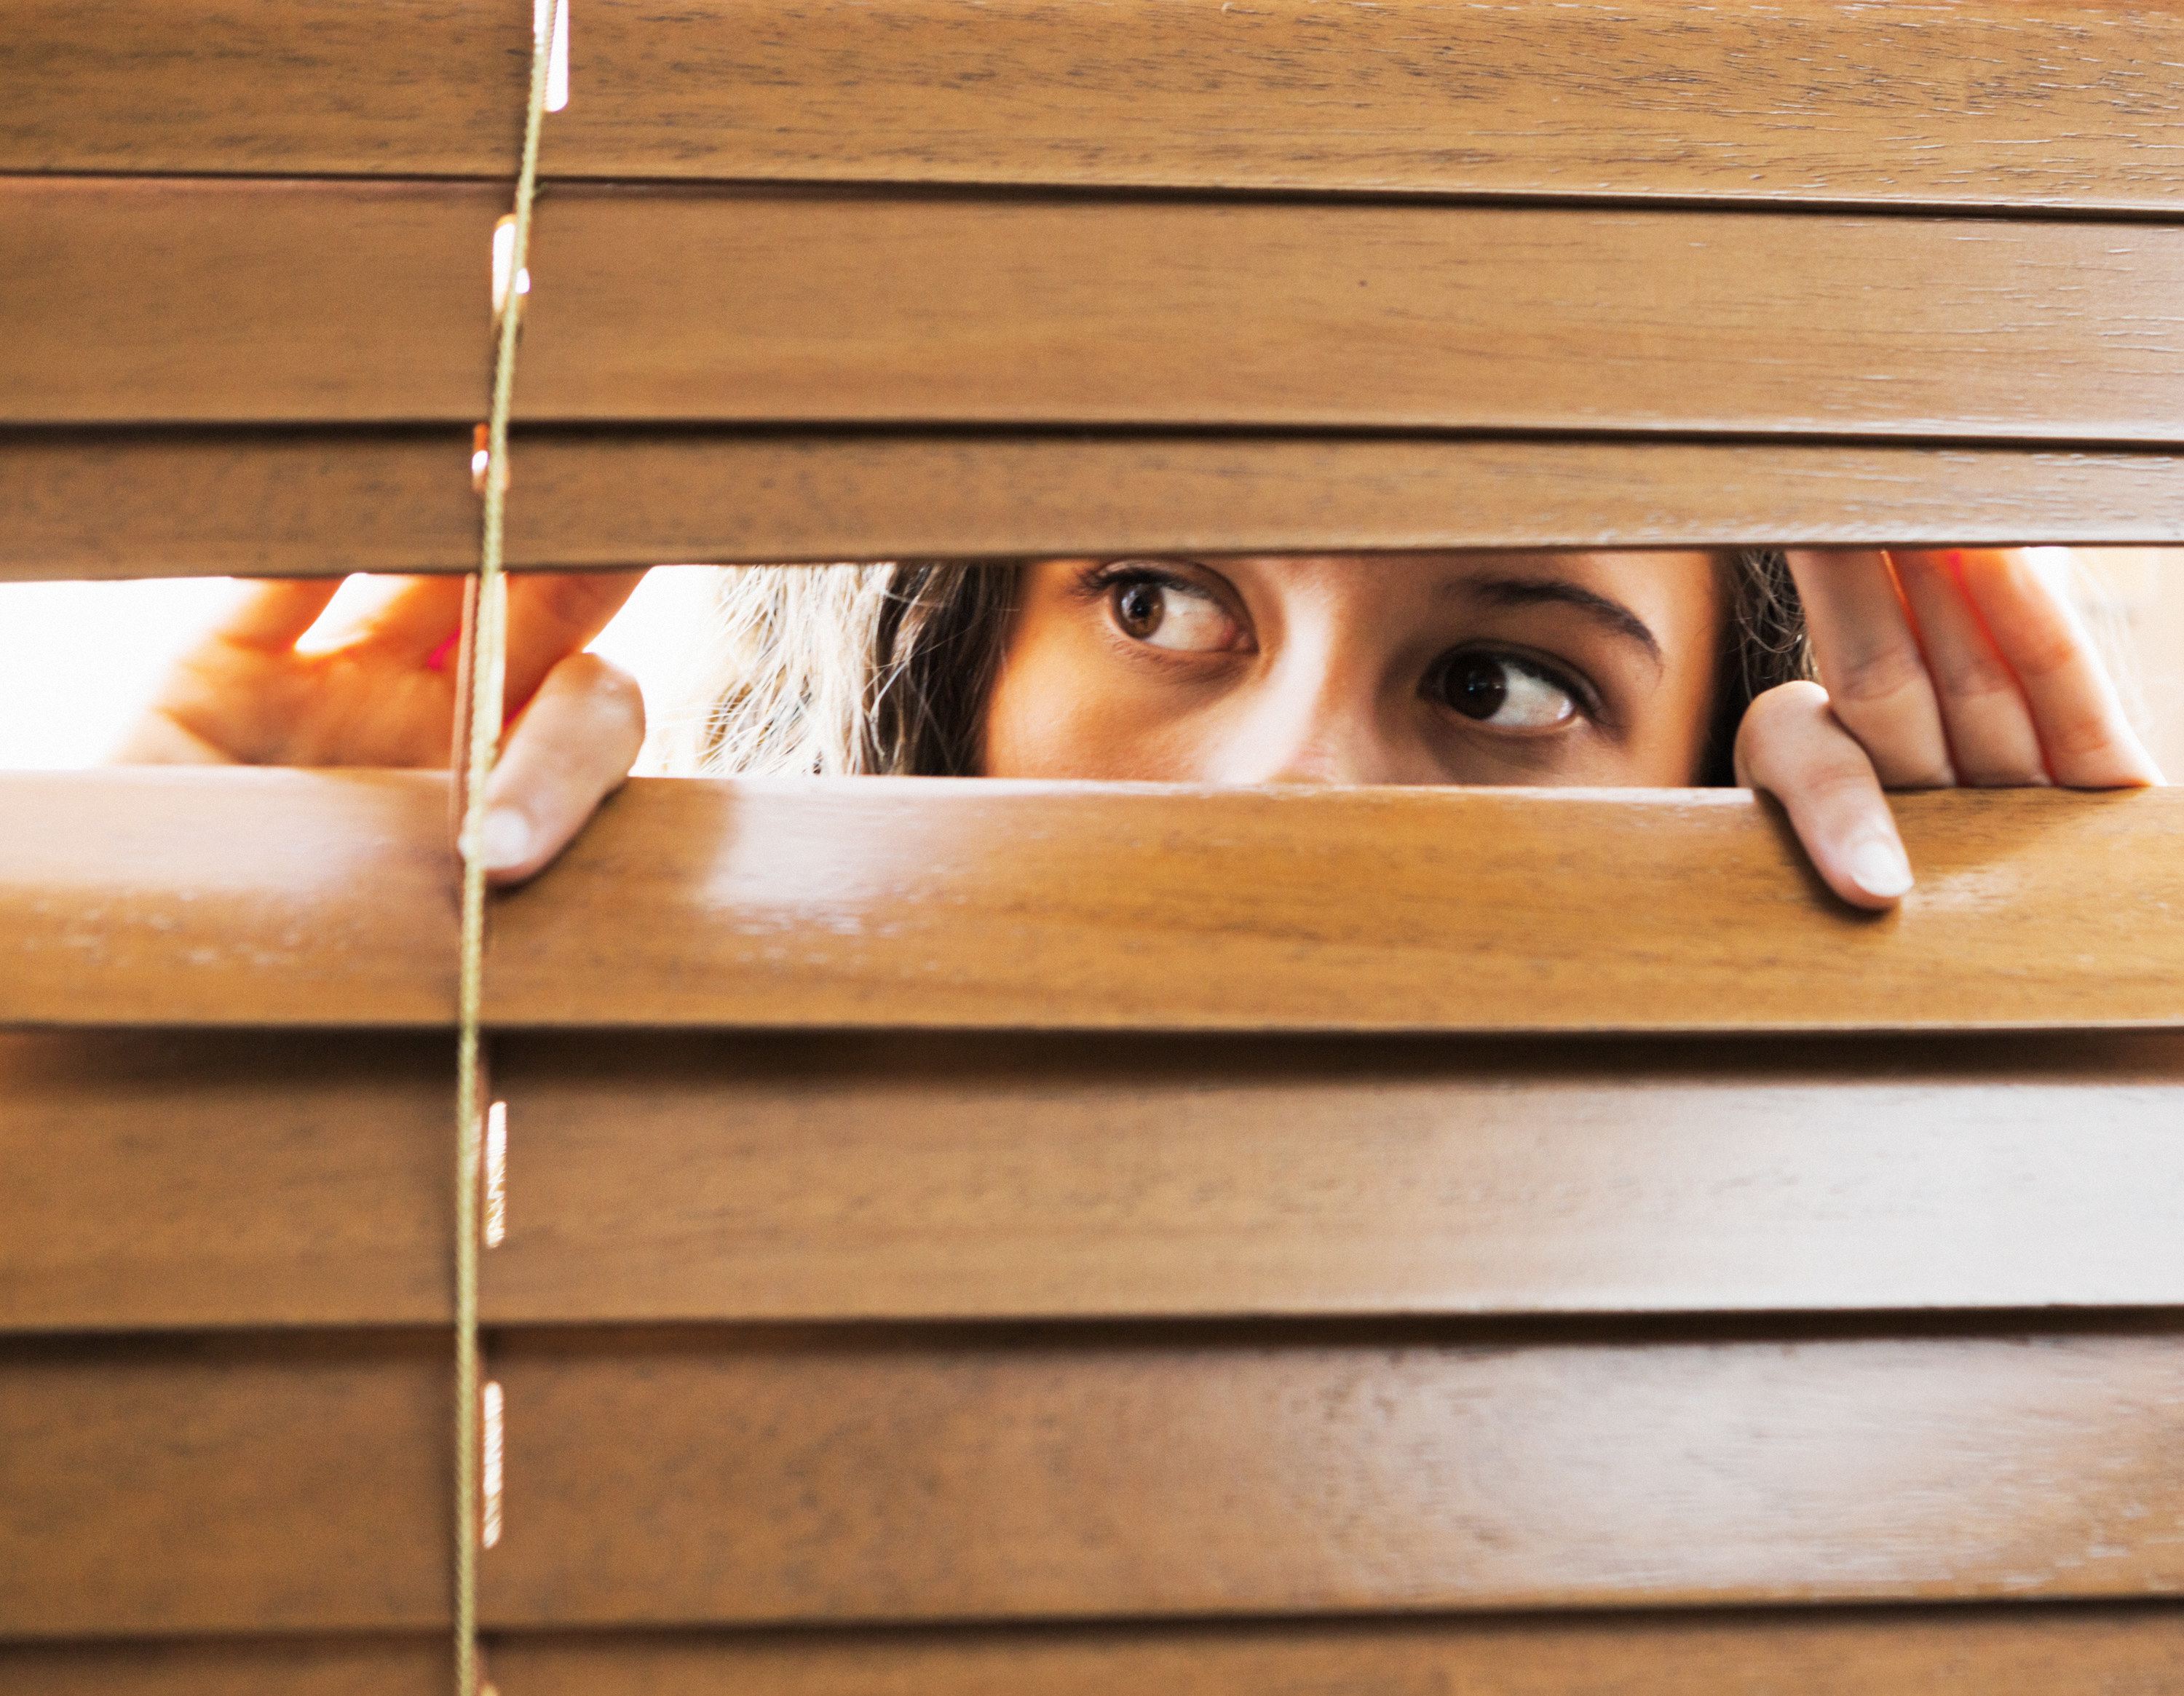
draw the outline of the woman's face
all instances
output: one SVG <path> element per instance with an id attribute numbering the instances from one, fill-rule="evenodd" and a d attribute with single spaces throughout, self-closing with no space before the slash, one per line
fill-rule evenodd
<path id="1" fill-rule="evenodd" d="M 1156 781 L 1217 785 L 1257 783 L 1677 786 L 1695 782 L 1705 751 L 1725 602 L 1719 569 L 1707 553 L 1597 553 L 1290 556 L 1044 561 L 1028 567 L 984 725 L 983 774 L 994 777 Z"/>

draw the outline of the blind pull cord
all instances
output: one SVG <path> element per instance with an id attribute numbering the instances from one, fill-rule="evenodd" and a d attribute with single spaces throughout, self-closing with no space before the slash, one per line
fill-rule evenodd
<path id="1" fill-rule="evenodd" d="M 488 1187 L 481 1141 L 489 1141 L 496 1158 L 490 1185 L 491 1236 L 497 1243 L 504 1228 L 500 1171 L 505 1147 L 505 1110 L 496 1105 L 490 1131 L 485 1125 L 481 1018 L 486 908 L 486 871 L 482 851 L 486 790 L 502 730 L 507 612 L 503 559 L 509 470 L 508 427 L 524 299 L 529 290 L 527 257 L 543 114 L 567 103 L 567 0 L 535 0 L 532 54 L 521 159 L 512 213 L 497 225 L 493 242 L 495 353 L 490 409 L 473 448 L 472 472 L 483 503 L 480 564 L 471 597 L 454 759 L 459 781 L 461 898 L 459 970 L 454 1338 L 455 1415 L 454 1651 L 456 1696 L 480 1696 L 476 1582 L 480 1550 L 499 1540 L 501 1520 L 502 1401 L 499 1385 L 480 1386 L 478 1298 L 482 1187 Z"/>

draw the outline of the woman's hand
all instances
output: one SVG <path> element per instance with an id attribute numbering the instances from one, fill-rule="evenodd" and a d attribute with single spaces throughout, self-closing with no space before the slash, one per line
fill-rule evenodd
<path id="1" fill-rule="evenodd" d="M 1822 682 L 1786 684 L 1758 698 L 1742 721 L 1735 754 L 1738 781 L 1776 794 L 1824 879 L 1847 903 L 1873 909 L 1888 907 L 1912 887 L 1913 872 L 1882 792 L 1886 788 L 2048 786 L 2103 789 L 2160 783 L 2161 775 L 2124 716 L 2114 686 L 2069 601 L 2041 575 L 2024 549 L 1941 552 L 1792 551 L 1788 557 L 1803 602 Z"/>
<path id="2" fill-rule="evenodd" d="M 338 579 L 265 583 L 177 664 L 114 757 L 120 763 L 220 763 L 311 766 L 448 767 L 456 706 L 454 652 L 465 585 L 460 577 L 412 578 L 339 647 L 300 653 L 296 645 L 335 595 Z M 487 792 L 486 856 L 493 882 L 517 883 L 542 870 L 574 836 L 603 798 L 624 780 L 644 737 L 644 706 L 634 678 L 582 650 L 629 596 L 644 574 L 527 575 L 510 579 L 505 709 L 513 717 Z"/>

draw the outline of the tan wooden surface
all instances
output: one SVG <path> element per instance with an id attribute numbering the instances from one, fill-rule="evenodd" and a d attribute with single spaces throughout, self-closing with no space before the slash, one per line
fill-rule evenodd
<path id="1" fill-rule="evenodd" d="M 496 1046 L 497 1087 L 510 1103 L 510 1237 L 484 1263 L 484 1310 L 500 1322 L 1463 1312 L 1711 1311 L 2184 1304 L 2184 1247 L 2174 1224 L 2184 1178 L 2184 1047 L 2173 1038 L 2017 1037 L 1938 1043 L 1535 1044 L 828 1036 L 670 1039 L 507 1037 Z"/>
<path id="2" fill-rule="evenodd" d="M 449 1319 L 454 1047 L 445 1037 L 198 1032 L 79 1032 L 0 1037 L 0 1332 L 443 1323 Z"/>
<path id="3" fill-rule="evenodd" d="M 488 1013 L 499 1023 L 1230 1029 L 1729 1030 L 2176 1024 L 2184 1020 L 2184 795 L 1942 792 L 1900 798 L 1897 808 L 1922 886 L 1892 917 L 1855 916 L 1819 890 L 1775 815 L 1740 792 L 1362 790 L 1279 793 L 872 778 L 703 785 L 661 780 L 618 796 L 560 869 L 500 904 L 493 943 Z"/>
<path id="4" fill-rule="evenodd" d="M 1933 6 L 1636 4 L 1577 9 L 1534 0 L 1489 10 L 1417 0 L 1338 10 L 1306 0 L 1061 4 L 1048 0 L 890 0 L 883 5 L 714 0 L 702 8 L 589 0 L 576 25 L 574 99 L 545 129 L 543 169 L 559 175 L 1426 191 L 1472 194 L 1694 196 L 1841 203 L 2067 204 L 2158 209 L 2176 206 L 2176 14 L 2154 6 Z M 181 8 L 151 0 L 10 0 L 0 16 L 13 50 L 0 74 L 0 170 L 435 175 L 512 174 L 529 12 L 519 1 L 396 0 L 374 8 L 218 0 Z"/>
<path id="5" fill-rule="evenodd" d="M 139 768 L 0 778 L 0 1025 L 453 1025 L 458 923 L 444 775 Z"/>
<path id="6" fill-rule="evenodd" d="M 1376 437 L 571 431 L 533 431 L 516 442 L 508 558 L 524 567 L 1299 549 L 1771 544 L 1780 542 L 1997 543 L 2159 542 L 2184 533 L 2184 476 L 2169 453 L 1769 442 Z M 466 431 L 21 433 L 0 442 L 0 579 L 222 574 L 296 576 L 476 568 L 477 516 Z"/>
<path id="7" fill-rule="evenodd" d="M 334 1638 L 287 1638 L 124 1643 L 0 1644 L 0 1685 L 15 1696 L 446 1696 L 451 1687 L 451 1652 L 443 1636 L 437 1635 Z"/>
<path id="8" fill-rule="evenodd" d="M 2162 1331 L 1883 1337 L 1787 1332 L 1440 1333 L 1418 1326 L 1389 1331 L 503 1332 L 490 1367 L 509 1399 L 505 1534 L 482 1568 L 489 1626 L 1204 1616 L 1674 1604 L 2163 1596 L 2180 1587 L 2178 1339 Z M 443 1339 L 8 1344 L 0 1376 L 0 1636 L 15 1638 L 427 1629 L 444 1618 L 448 1383 Z"/>
<path id="9" fill-rule="evenodd" d="M 1778 433 L 2168 443 L 2184 397 L 2170 305 L 2184 286 L 2184 230 L 2142 224 L 1373 203 L 1210 203 L 1066 196 L 564 187 L 539 208 L 518 414 L 527 420 L 1214 425 Z M 487 255 L 505 189 L 490 184 L 0 179 L 0 272 L 11 277 L 8 337 L 0 342 L 0 423 L 474 421 L 488 392 Z"/>
<path id="10" fill-rule="evenodd" d="M 1921 886 L 1893 916 L 1855 915 L 1820 890 L 1776 815 L 1741 792 L 1380 789 L 1290 792 L 862 778 L 631 783 L 549 874 L 496 904 L 486 1013 L 496 1025 L 1362 1031 L 1927 1030 L 2184 1025 L 2184 795 L 1949 792 L 1899 797 L 1896 805 Z M 452 1021 L 454 922 L 442 781 L 427 775 L 174 770 L 16 775 L 0 780 L 0 1025 L 426 1026 Z"/>
<path id="11" fill-rule="evenodd" d="M 2184 1191 L 2184 1054 L 2175 1037 L 2076 1036 L 1880 1043 L 1482 1043 L 828 1036 L 666 1039 L 562 1035 L 501 1039 L 494 1073 L 511 1113 L 510 1237 L 483 1265 L 488 1322 L 1635 1312 L 2184 1306 L 2173 1197 Z M 262 1033 L 66 1032 L 0 1038 L 0 1329 L 20 1332 L 446 1323 L 452 1061 L 443 1039 Z"/>
<path id="12" fill-rule="evenodd" d="M 2145 1597 L 2183 1587 L 2181 1344 L 2175 1334 L 1786 1340 L 1775 1337 L 1451 1341 L 1351 1331 L 1314 1343 L 1291 1332 L 1150 1340 L 1128 1333 L 904 1337 L 661 1336 L 512 1333 L 493 1363 L 506 1392 L 510 1483 L 504 1540 L 482 1566 L 484 1615 L 493 1626 L 1237 1614 L 1784 1600 Z"/>
<path id="13" fill-rule="evenodd" d="M 252 1632 L 423 1628 L 447 1619 L 453 1394 L 447 1338 L 398 1333 L 339 1338 L 15 1342 L 0 1345 L 0 1638 L 123 1637 Z"/>
<path id="14" fill-rule="evenodd" d="M 1623 1615 L 1512 1621 L 1335 1623 L 739 1637 L 509 1638 L 493 1656 L 494 1677 L 507 1696 L 698 1696 L 730 1682 L 746 1696 L 1098 1696 L 1125 1689 L 1195 1696 L 1348 1696 L 1366 1690 L 1396 1696 L 1992 1696 L 2003 1690 L 2048 1696 L 2167 1696 L 2184 1682 L 2184 1620 L 2174 1610 L 2021 1607 L 1808 1615 Z"/>
<path id="15" fill-rule="evenodd" d="M 1128 1688 L 1192 1696 L 1351 1696 L 1362 1688 L 1401 1696 L 1991 1696 L 2002 1689 L 2056 1696 L 2168 1696 L 2184 1678 L 2184 1619 L 2174 1607 L 2019 1604 L 1997 1607 L 1478 1619 L 730 1633 L 501 1634 L 488 1646 L 488 1671 L 504 1696 L 711 1696 L 726 1687 L 748 1696 L 1095 1696 Z M 397 1638 L 0 1648 L 0 1684 L 20 1696 L 437 1696 L 447 1686 L 446 1646 L 437 1639 Z"/>

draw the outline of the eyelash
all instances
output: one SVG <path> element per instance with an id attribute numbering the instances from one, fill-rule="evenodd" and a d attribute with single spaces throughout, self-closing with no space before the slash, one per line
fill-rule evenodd
<path id="1" fill-rule="evenodd" d="M 1596 723 L 1602 721 L 1604 712 L 1599 697 L 1588 681 L 1564 667 L 1524 651 L 1488 645 L 1467 645 L 1447 650 L 1428 670 L 1422 689 L 1429 699 L 1440 700 L 1440 688 L 1449 670 L 1464 658 L 1480 657 L 1499 660 L 1540 676 L 1568 694 L 1581 716 Z"/>
<path id="2" fill-rule="evenodd" d="M 1448 650 L 1435 661 L 1427 672 L 1425 693 L 1434 699 L 1431 686 L 1438 685 L 1448 669 L 1462 658 L 1478 655 L 1501 659 L 1539 675 L 1568 694 L 1582 717 L 1598 724 L 1603 718 L 1603 709 L 1596 691 L 1587 681 L 1563 667 L 1528 653 L 1504 648 L 1462 646 Z M 1101 601 L 1117 587 L 1144 583 L 1195 594 L 1205 594 L 1205 587 L 1194 578 L 1142 561 L 1116 561 L 1096 566 L 1080 577 L 1079 592 L 1087 602 Z"/>
<path id="3" fill-rule="evenodd" d="M 1206 594 L 1205 586 L 1185 576 L 1140 562 L 1113 562 L 1094 568 L 1081 579 L 1081 589 L 1087 599 L 1100 599 L 1121 585 L 1150 584 L 1195 594 Z"/>

